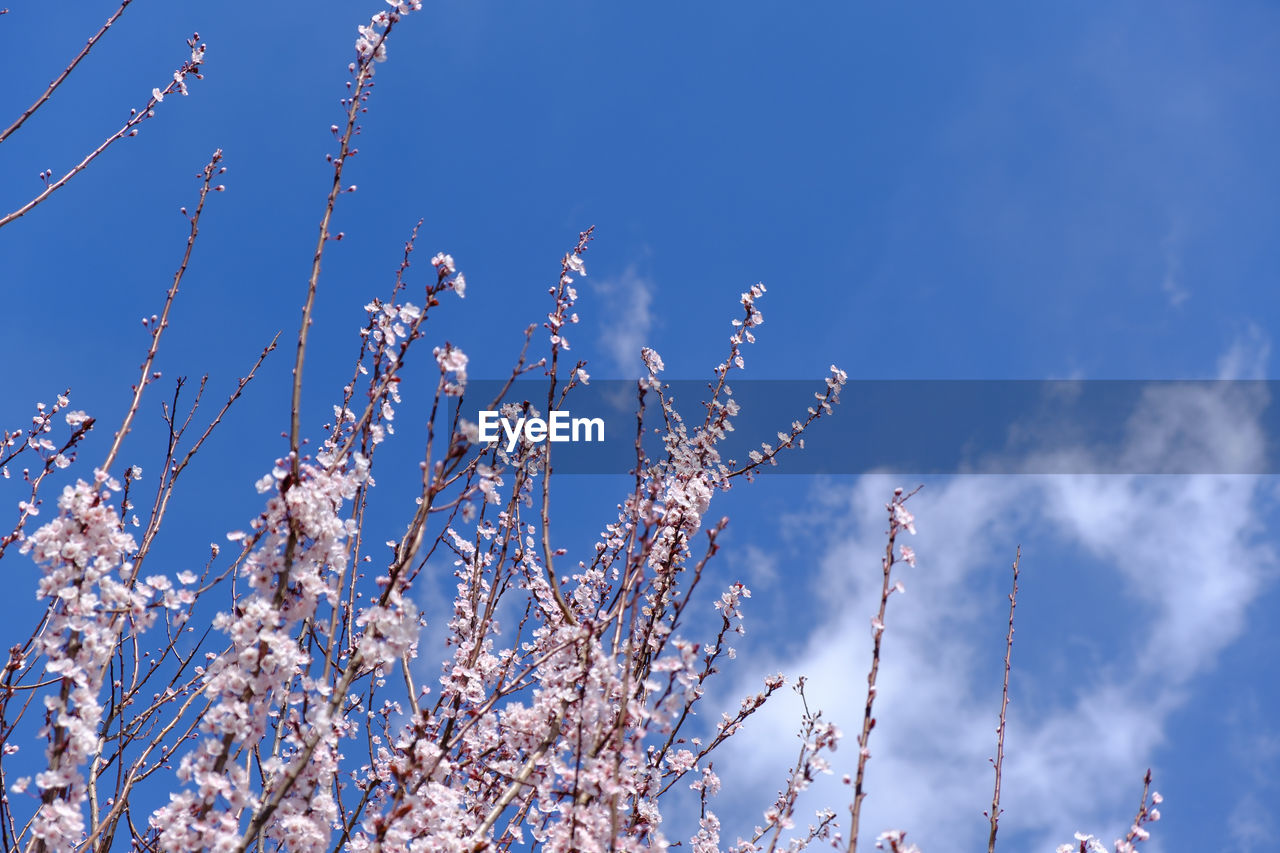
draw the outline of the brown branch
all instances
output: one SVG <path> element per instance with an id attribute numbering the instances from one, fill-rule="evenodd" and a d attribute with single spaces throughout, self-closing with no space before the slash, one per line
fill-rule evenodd
<path id="1" fill-rule="evenodd" d="M 900 523 L 898 514 L 902 505 L 920 489 L 905 494 L 901 488 L 895 489 L 893 500 L 888 506 L 890 525 L 882 563 L 883 579 L 878 613 L 873 622 L 873 653 L 871 667 L 867 677 L 868 688 L 862 729 L 858 739 L 859 755 L 854 787 L 854 796 L 850 805 L 851 825 L 847 853 L 856 853 L 860 820 L 861 803 L 866 796 L 864 788 L 865 768 L 870 755 L 868 748 L 869 736 L 876 722 L 872 715 L 873 705 L 877 690 L 876 683 L 880 661 L 885 614 L 888 599 L 894 588 L 891 584 L 892 567 L 897 561 L 894 549 L 897 534 L 904 529 L 914 530 Z"/>
<path id="2" fill-rule="evenodd" d="M 988 815 L 990 819 L 990 831 L 988 845 L 988 853 L 994 853 L 998 828 L 998 820 L 1001 813 L 1000 802 L 1007 710 L 1009 681 L 1014 630 L 1014 620 L 1020 563 L 1020 546 L 1018 546 L 1012 568 L 1012 590 L 1008 597 L 1010 602 L 1007 634 L 1001 709 L 997 731 L 998 736 L 997 755 L 992 761 L 995 776 L 992 806 Z"/>
<path id="3" fill-rule="evenodd" d="M 1136 847 L 1135 842 L 1148 840 L 1149 832 L 1142 827 L 1147 824 L 1152 823 L 1160 819 L 1159 809 L 1155 808 L 1163 800 L 1159 792 L 1151 792 L 1152 771 L 1148 768 L 1144 778 L 1144 787 L 1139 808 L 1132 825 L 1124 840 L 1132 849 Z M 1148 797 L 1150 793 L 1150 804 L 1148 804 Z"/>
<path id="4" fill-rule="evenodd" d="M 94 46 L 120 17 L 133 0 L 122 0 L 121 4 L 98 31 L 89 39 L 83 49 L 37 99 L 34 103 L 23 112 L 10 126 L 0 133 L 0 144 L 15 132 L 52 96 L 54 92 L 69 76 L 76 67 L 89 53 Z M 9 9 L 2 9 L 0 15 L 8 13 Z"/>
<path id="5" fill-rule="evenodd" d="M 211 185 L 212 178 L 224 170 L 217 165 L 223 157 L 220 148 L 213 155 L 201 174 L 203 179 L 198 202 L 190 221 L 190 228 L 182 260 L 167 294 L 163 310 L 157 321 L 151 324 L 152 341 L 141 370 L 140 379 L 133 389 L 133 397 L 126 415 L 101 468 L 104 473 L 109 470 L 115 459 L 138 411 L 144 389 L 150 383 L 152 376 L 151 370 L 157 353 L 161 336 L 168 323 L 168 317 L 184 274 L 187 268 L 198 232 L 199 220 L 208 194 L 214 189 Z"/>
<path id="6" fill-rule="evenodd" d="M 296 479 L 300 470 L 300 432 L 302 384 L 306 351 L 324 249 L 330 237 L 329 228 L 338 196 L 342 190 L 342 173 L 347 159 L 355 153 L 350 146 L 353 136 L 360 131 L 356 120 L 364 110 L 373 74 L 372 65 L 378 49 L 385 42 L 398 18 L 393 16 L 366 58 L 357 66 L 354 84 L 350 84 L 351 94 L 347 101 L 347 118 L 345 130 L 340 138 L 338 156 L 332 160 L 334 175 L 319 229 L 300 326 L 293 378 L 289 439 L 291 455 L 291 469 Z"/>
<path id="7" fill-rule="evenodd" d="M 278 332 L 261 352 L 247 374 L 239 379 L 234 390 L 217 413 L 181 460 L 172 457 L 166 467 L 158 494 L 142 542 L 134 559 L 134 567 L 131 577 L 137 577 L 144 559 L 149 552 L 152 543 L 158 534 L 179 476 L 183 471 L 240 397 L 247 386 L 254 378 L 269 354 L 275 350 L 279 336 Z"/>
<path id="8" fill-rule="evenodd" d="M 173 78 L 163 90 L 157 89 L 141 110 L 133 110 L 126 123 L 59 179 L 47 185 L 45 190 L 25 204 L 6 215 L 0 217 L 0 228 L 24 216 L 85 169 L 119 139 L 136 134 L 138 125 L 154 115 L 154 109 L 166 95 L 185 91 L 184 77 L 191 73 L 199 79 L 200 58 L 203 54 L 203 45 L 198 46 L 198 33 L 187 41 L 193 52 L 192 59 L 184 62 Z"/>

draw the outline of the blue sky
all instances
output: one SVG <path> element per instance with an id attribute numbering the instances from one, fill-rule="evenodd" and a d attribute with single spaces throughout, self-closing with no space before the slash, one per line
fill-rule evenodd
<path id="1" fill-rule="evenodd" d="M 638 375 L 640 344 L 656 347 L 673 378 L 703 378 L 721 358 L 739 293 L 759 280 L 768 284 L 760 342 L 746 354 L 751 378 L 820 378 L 834 361 L 856 379 L 1271 378 L 1280 262 L 1280 10 L 1268 3 L 1089 6 L 1047 11 L 1007 2 L 896 8 L 840 3 L 639 5 L 430 3 L 396 29 L 348 176 L 360 191 L 342 197 L 322 280 L 307 404 L 313 425 L 321 423 L 356 351 L 363 304 L 388 291 L 404 239 L 421 216 L 420 252 L 450 251 L 471 285 L 434 333 L 464 348 L 476 378 L 502 377 L 528 324 L 542 320 L 560 257 L 584 227 L 597 226 L 571 344 L 597 378 Z M 916 500 L 920 563 L 892 608 L 866 827 L 901 825 L 929 851 L 983 838 L 1008 562 L 1020 542 L 1025 554 L 1009 751 L 1008 833 L 1033 850 L 1082 830 L 1114 837 L 1135 807 L 1143 769 L 1152 765 L 1167 802 L 1152 850 L 1280 850 L 1270 810 L 1280 759 L 1275 484 L 1270 478 L 1116 478 L 932 478 Z M 147 342 L 137 318 L 155 312 L 180 254 L 197 171 L 216 147 L 225 151 L 227 193 L 212 198 L 160 363 L 166 376 L 211 374 L 211 391 L 223 395 L 276 331 L 295 334 L 345 76 L 356 29 L 379 5 L 321 1 L 269 16 L 253 4 L 156 4 L 138 0 L 57 97 L 0 151 L 0 192 L 6 212 L 40 191 L 39 171 L 62 172 L 114 130 L 183 59 L 192 30 L 208 44 L 205 76 L 46 204 L 0 232 L 4 425 L 11 428 L 69 385 L 74 406 L 114 422 Z M 741 661 L 715 698 L 731 705 L 767 671 L 806 672 L 849 740 L 840 757 L 852 762 L 884 500 L 899 478 L 775 478 L 724 497 L 733 522 L 721 570 L 756 587 Z M 252 484 L 284 449 L 290 357 L 278 352 L 204 458 L 199 500 L 174 516 L 166 546 L 178 561 L 183 540 L 214 541 L 256 512 Z M 115 7 L 97 1 L 59 10 L 56 22 L 28 3 L 2 17 L 5 117 L 20 113 Z M 794 749 L 771 732 L 799 715 L 781 704 L 760 738 L 744 737 L 720 807 L 727 826 L 752 826 Z M 568 537 L 592 537 L 616 500 L 610 481 L 585 478 L 566 488 L 582 522 Z M 1257 412 L 1227 411 L 1217 427 L 1227 442 L 1250 432 Z M 143 468 L 159 423 L 154 409 L 131 446 Z M 1136 452 L 1173 452 L 1157 428 L 1133 436 Z"/>

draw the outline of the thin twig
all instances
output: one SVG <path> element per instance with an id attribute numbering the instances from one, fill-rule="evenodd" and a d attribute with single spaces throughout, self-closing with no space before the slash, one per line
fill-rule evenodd
<path id="1" fill-rule="evenodd" d="M 878 613 L 873 622 L 873 653 L 871 667 L 867 677 L 868 688 L 862 729 L 858 739 L 859 755 L 854 787 L 854 796 L 850 805 L 851 825 L 847 853 L 856 853 L 860 820 L 861 803 L 866 796 L 864 788 L 865 768 L 870 755 L 868 747 L 869 736 L 876 723 L 872 715 L 873 705 L 877 690 L 876 683 L 881 655 L 881 648 L 887 602 L 894 587 L 891 583 L 892 568 L 897 561 L 894 549 L 897 534 L 904 529 L 914 532 L 914 528 L 910 526 L 911 515 L 903 508 L 903 504 L 918 491 L 918 487 L 907 494 L 900 488 L 895 490 L 892 502 L 888 506 L 890 525 L 882 563 L 883 577 L 881 595 Z"/>
<path id="2" fill-rule="evenodd" d="M 347 159 L 352 155 L 351 140 L 359 130 L 357 120 L 364 108 L 373 74 L 371 67 L 378 49 L 385 42 L 398 18 L 393 16 L 366 57 L 357 66 L 355 79 L 348 99 L 346 127 L 339 141 L 338 155 L 332 161 L 334 175 L 319 228 L 300 326 L 293 378 L 289 439 L 291 455 L 291 469 L 296 479 L 300 470 L 301 418 L 301 404 L 303 373 L 308 340 L 324 249 L 331 237 L 329 228 L 338 196 L 342 191 L 342 174 Z"/>
<path id="3" fill-rule="evenodd" d="M 1124 840 L 1131 850 L 1136 848 L 1135 842 L 1148 840 L 1149 832 L 1142 827 L 1147 824 L 1157 821 L 1160 817 L 1159 810 L 1155 807 L 1163 800 L 1159 792 L 1151 792 L 1150 787 L 1152 780 L 1152 771 L 1148 767 L 1144 779 L 1144 787 L 1139 808 L 1132 824 Z M 1150 804 L 1148 804 L 1148 797 L 1150 793 Z"/>
<path id="4" fill-rule="evenodd" d="M 96 34 L 92 36 L 81 51 L 37 99 L 34 103 L 23 112 L 10 126 L 0 133 L 0 144 L 15 132 L 51 97 L 54 92 L 69 76 L 76 67 L 89 53 L 94 46 L 120 17 L 133 0 L 122 0 L 121 5 L 108 19 Z M 8 13 L 9 9 L 2 9 L 0 15 Z"/>
<path id="5" fill-rule="evenodd" d="M 218 165 L 222 158 L 222 151 L 217 149 L 201 173 L 203 179 L 196 208 L 190 219 L 190 228 L 182 260 L 167 294 L 163 310 L 157 321 L 151 324 L 152 341 L 141 370 L 140 379 L 133 389 L 133 397 L 120 429 L 116 434 L 113 443 L 101 468 L 104 473 L 108 472 L 116 457 L 138 411 L 143 391 L 152 379 L 152 368 L 158 349 L 161 336 L 168 323 L 169 314 L 188 264 L 199 229 L 199 221 L 207 196 L 213 190 L 211 186 L 212 178 L 222 171 Z"/>
<path id="6" fill-rule="evenodd" d="M 990 830 L 988 846 L 988 853 L 994 853 L 998 828 L 998 820 L 1001 813 L 1000 802 L 1007 710 L 1009 699 L 1008 694 L 1012 647 L 1014 634 L 1014 621 L 1020 564 L 1020 546 L 1019 544 L 1012 567 L 1012 590 L 1008 597 L 1010 601 L 1002 694 L 1002 701 L 997 732 L 998 736 L 997 755 L 992 761 L 995 776 L 992 806 L 988 814 L 990 819 Z"/>
<path id="7" fill-rule="evenodd" d="M 198 33 L 187 41 L 192 50 L 192 58 L 182 64 L 164 89 L 156 89 L 141 110 L 133 110 L 129 118 L 120 128 L 56 181 L 47 184 L 45 190 L 20 207 L 6 215 L 0 217 L 0 228 L 24 216 L 85 169 L 119 139 L 136 134 L 138 125 L 154 115 L 154 111 L 165 95 L 181 92 L 185 93 L 185 75 L 193 74 L 198 80 L 201 76 L 199 70 L 203 57 L 204 46 L 198 43 Z"/>

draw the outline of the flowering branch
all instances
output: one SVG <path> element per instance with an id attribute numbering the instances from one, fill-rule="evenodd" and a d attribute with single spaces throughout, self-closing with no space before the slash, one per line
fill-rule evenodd
<path id="1" fill-rule="evenodd" d="M 1115 853 L 1136 853 L 1138 843 L 1149 839 L 1150 833 L 1145 827 L 1159 820 L 1161 816 L 1160 810 L 1156 807 L 1164 800 L 1158 792 L 1149 792 L 1153 774 L 1149 768 L 1144 776 L 1144 786 L 1139 808 L 1129 830 L 1124 838 L 1116 840 L 1114 844 Z M 1107 853 L 1106 847 L 1094 836 L 1076 832 L 1074 836 L 1079 845 L 1063 844 L 1058 846 L 1055 853 L 1096 853 Z M 1150 804 L 1147 802 L 1150 793 Z"/>
<path id="2" fill-rule="evenodd" d="M 890 526 L 884 555 L 882 559 L 883 582 L 878 613 L 872 620 L 873 650 L 871 667 L 867 677 L 868 689 L 861 732 L 858 739 L 859 753 L 856 775 L 854 782 L 854 795 L 850 805 L 851 824 L 847 850 L 852 853 L 857 850 L 861 804 L 866 795 L 864 788 L 865 766 L 871 755 L 868 746 L 870 734 L 876 723 L 872 710 L 877 688 L 876 681 L 880 663 L 882 637 L 885 626 L 885 614 L 889 596 L 895 591 L 904 591 L 901 582 L 891 585 L 891 573 L 900 556 L 895 551 L 896 536 L 903 531 L 915 534 L 914 517 L 904 506 L 905 502 L 918 491 L 919 487 L 905 494 L 902 488 L 895 489 L 893 498 L 887 506 Z M 911 565 L 915 563 L 914 551 L 904 545 L 901 550 L 901 559 Z"/>
<path id="3" fill-rule="evenodd" d="M 151 96 L 141 110 L 133 110 L 125 124 L 61 177 L 49 184 L 50 172 L 42 173 L 41 177 L 47 182 L 45 190 L 25 204 L 8 214 L 0 217 L 0 228 L 25 215 L 70 181 L 76 175 L 85 169 L 114 143 L 124 137 L 137 135 L 139 125 L 155 115 L 155 109 L 165 96 L 174 93 L 187 94 L 186 77 L 191 76 L 201 80 L 200 67 L 204 60 L 205 45 L 199 42 L 199 36 L 196 32 L 187 42 L 192 54 L 174 73 L 173 78 L 163 89 L 153 88 Z"/>
<path id="4" fill-rule="evenodd" d="M 292 472 L 298 475 L 302 384 L 306 350 L 324 249 L 331 236 L 329 229 L 338 194 L 343 191 L 342 176 L 347 159 L 358 152 L 351 145 L 353 137 L 360 132 L 357 117 L 366 112 L 374 71 L 373 62 L 386 60 L 385 43 L 400 15 L 422 8 L 420 2 L 408 3 L 394 2 L 391 10 L 377 13 L 369 27 L 360 27 L 360 38 L 357 42 L 358 61 L 348 67 L 355 80 L 346 83 L 350 94 L 342 103 L 347 112 L 345 128 L 339 137 L 338 155 L 327 157 L 333 168 L 334 174 L 319 227 L 301 320 L 294 371 L 289 434 Z M 337 135 L 337 125 L 332 130 Z"/>
<path id="5" fill-rule="evenodd" d="M 439 341 L 419 383 L 408 369 L 447 290 L 464 297 L 467 283 L 449 254 L 435 254 L 414 303 L 407 300 L 420 221 L 407 240 L 389 297 L 368 302 L 353 371 L 313 452 L 303 434 L 301 393 L 322 258 L 330 232 L 343 175 L 390 31 L 417 0 L 392 0 L 358 34 L 330 186 L 311 263 L 290 390 L 289 447 L 256 481 L 261 501 L 225 556 L 217 544 L 173 575 L 144 573 L 184 472 L 275 347 L 268 345 L 203 432 L 184 450 L 206 387 L 203 378 L 189 403 L 183 378 L 160 409 L 167 431 L 150 513 L 133 511 L 143 474 L 136 464 L 111 477 L 136 419 L 192 248 L 220 153 L 206 167 L 184 254 L 160 314 L 144 321 L 151 344 L 102 467 L 63 489 L 56 516 L 27 536 L 25 526 L 41 512 L 40 488 L 72 464 L 93 421 L 62 395 L 23 428 L 0 433 L 0 471 L 32 453 L 14 531 L 0 540 L 0 557 L 14 541 L 39 565 L 43 614 L 27 639 L 12 646 L 0 677 L 0 840 L 7 851 L 169 850 L 414 851 L 594 850 L 632 853 L 687 844 L 697 853 L 721 850 L 721 824 L 712 806 L 721 784 L 711 758 L 786 682 L 779 672 L 713 725 L 697 727 L 708 680 L 733 658 L 752 591 L 738 581 L 709 596 L 705 584 L 729 520 L 709 515 L 713 498 L 802 443 L 810 423 L 831 413 L 847 376 L 834 365 L 808 414 L 740 465 L 720 454 L 739 412 L 729 384 L 762 322 L 763 283 L 742 292 L 726 358 L 712 369 L 711 399 L 688 421 L 658 376 L 666 369 L 657 351 L 641 349 L 647 376 L 637 383 L 634 479 L 612 519 L 576 561 L 556 530 L 549 444 L 484 444 L 459 412 L 468 387 L 468 356 L 450 340 Z M 761 825 L 729 848 L 739 853 L 796 852 L 820 840 L 843 846 L 831 810 L 792 834 L 800 796 L 827 767 L 840 731 L 810 707 L 798 679 L 804 709 L 799 756 Z M 543 368 L 549 410 L 559 410 L 589 377 L 585 360 L 559 374 L 592 228 L 563 257 L 546 322 L 551 352 L 530 361 L 531 324 L 507 382 L 488 407 L 511 416 L 534 414 L 531 401 L 506 399 L 516 377 Z M 407 458 L 421 477 L 378 559 L 365 537 L 385 522 L 374 474 L 397 433 L 402 391 L 421 391 L 423 446 Z M 856 850 L 885 617 L 895 564 L 916 559 L 895 537 L 916 529 L 900 488 L 893 495 L 854 791 L 848 850 Z M 415 665 L 425 623 L 415 603 L 443 560 L 451 560 L 456 591 L 442 625 L 445 651 L 435 680 Z M 673 797 L 682 783 L 697 792 L 697 829 L 685 842 L 667 839 Z M 13 780 L 4 762 L 37 727 L 46 748 L 40 773 Z M 1014 567 L 991 837 L 996 830 L 1019 552 Z M 1160 813 L 1144 799 L 1123 850 L 1129 853 Z M 651 455 L 644 445 L 646 409 L 660 413 L 662 449 Z M 909 853 L 902 830 L 880 834 L 876 846 Z M 71 431 L 64 441 L 52 434 L 59 413 Z M 30 806 L 18 816 L 14 801 L 26 791 Z M 204 53 L 192 39 L 192 74 Z M 143 117 L 171 90 L 155 91 Z"/>

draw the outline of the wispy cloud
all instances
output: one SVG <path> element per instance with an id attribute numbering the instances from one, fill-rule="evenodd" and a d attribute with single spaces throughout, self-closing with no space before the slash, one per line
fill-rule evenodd
<path id="1" fill-rule="evenodd" d="M 1161 285 L 1171 305 L 1176 308 L 1190 298 L 1191 293 L 1182 280 L 1182 246 L 1183 240 L 1181 228 L 1176 223 L 1166 234 L 1162 242 L 1162 249 L 1164 264 L 1164 273 Z"/>
<path id="2" fill-rule="evenodd" d="M 735 561 L 740 567 L 751 588 L 772 587 L 779 581 L 779 560 L 776 554 L 755 544 L 747 544 L 741 551 L 739 558 Z"/>
<path id="3" fill-rule="evenodd" d="M 1223 380 L 1258 380 L 1267 378 L 1270 353 L 1270 339 L 1255 323 L 1249 323 L 1242 334 L 1238 336 L 1231 346 L 1218 362 L 1217 378 Z"/>
<path id="4" fill-rule="evenodd" d="M 1233 808 L 1229 816 L 1230 837 L 1235 849 L 1242 853 L 1264 853 L 1274 849 L 1273 845 L 1276 837 L 1276 821 L 1273 815 L 1274 802 L 1264 803 L 1256 794 L 1246 793 Z"/>
<path id="5" fill-rule="evenodd" d="M 1243 690 L 1240 698 L 1226 714 L 1226 722 L 1233 732 L 1229 749 L 1232 757 L 1249 787 L 1227 816 L 1229 835 L 1239 853 L 1274 850 L 1274 841 L 1280 829 L 1273 806 L 1280 780 L 1275 779 L 1275 769 L 1280 760 L 1280 730 L 1271 721 L 1271 717 L 1260 706 L 1256 689 L 1250 687 Z"/>
<path id="6" fill-rule="evenodd" d="M 1276 556 L 1260 541 L 1262 504 L 1268 499 L 1262 479 L 1246 476 L 964 477 L 933 484 L 913 500 L 921 533 L 912 544 L 920 558 L 919 569 L 903 568 L 908 594 L 892 600 L 879 685 L 863 840 L 889 828 L 904 828 L 926 850 L 976 849 L 987 834 L 982 811 L 990 802 L 1003 633 L 1000 610 L 1015 544 L 1024 544 L 1024 578 L 1041 569 L 1058 573 L 1034 583 L 1050 600 L 1022 598 L 1005 771 L 1002 834 L 1024 849 L 1053 849 L 1077 831 L 1123 834 L 1137 801 L 1143 771 L 1157 758 L 1169 716 L 1189 700 L 1191 680 L 1213 668 L 1228 645 L 1245 631 L 1248 606 L 1275 576 Z M 851 792 L 837 778 L 854 767 L 871 638 L 868 620 L 876 607 L 885 522 L 880 507 L 897 481 L 865 476 L 844 494 L 852 521 L 828 536 L 820 570 L 827 606 L 786 628 L 811 631 L 802 653 L 789 661 L 757 661 L 757 669 L 735 686 L 741 695 L 755 690 L 763 673 L 777 669 L 809 676 L 810 702 L 847 731 L 832 777 L 816 787 L 807 805 L 844 810 Z M 1224 386 L 1221 394 L 1151 394 L 1129 424 L 1127 453 L 1176 458 L 1191 437 L 1206 438 L 1231 458 L 1263 452 L 1258 416 L 1261 400 L 1241 399 L 1238 387 Z M 797 708 L 784 702 L 765 710 L 719 760 L 733 808 L 719 811 L 726 827 L 753 826 L 775 793 L 798 745 L 777 733 L 796 729 Z M 1265 346 L 1234 357 L 1235 369 L 1265 360 Z M 1093 659 L 1081 661 L 1079 648 L 1092 649 Z M 1177 849 L 1167 838 L 1153 849 Z"/>
<path id="7" fill-rule="evenodd" d="M 592 287 L 602 304 L 599 342 L 620 377 L 638 376 L 641 371 L 640 349 L 651 344 L 650 337 L 654 323 L 652 308 L 655 286 L 652 280 L 639 274 L 633 264 L 619 276 L 592 281 Z"/>

